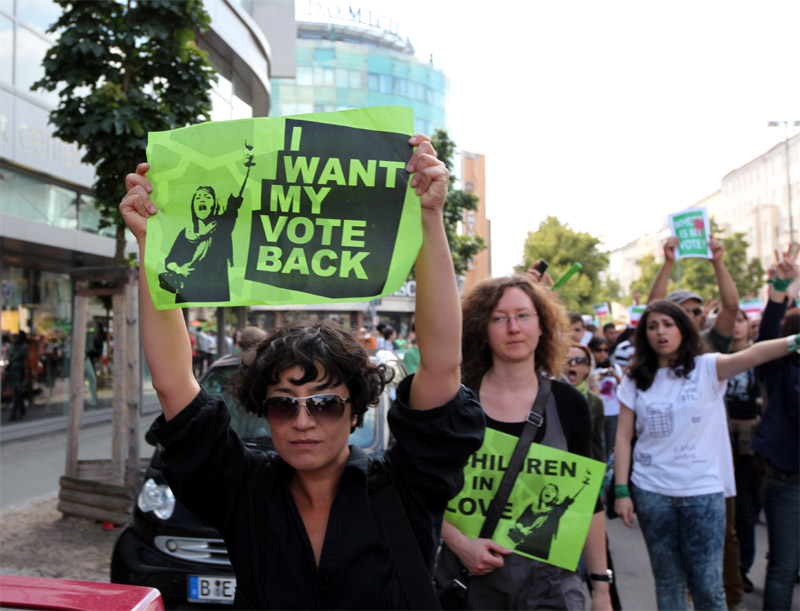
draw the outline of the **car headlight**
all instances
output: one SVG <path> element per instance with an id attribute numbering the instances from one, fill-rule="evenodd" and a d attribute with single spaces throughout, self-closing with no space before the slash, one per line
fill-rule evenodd
<path id="1" fill-rule="evenodd" d="M 140 510 L 144 512 L 148 512 L 153 511 L 157 517 L 163 520 L 169 519 L 174 511 L 175 503 L 175 498 L 169 486 L 165 484 L 157 484 L 152 478 L 148 478 L 144 484 L 138 497 L 137 504 Z"/>

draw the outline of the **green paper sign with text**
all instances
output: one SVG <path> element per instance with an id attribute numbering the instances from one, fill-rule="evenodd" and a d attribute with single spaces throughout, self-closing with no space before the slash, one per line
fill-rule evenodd
<path id="1" fill-rule="evenodd" d="M 605 463 L 539 444 L 532 443 L 492 538 L 495 543 L 510 549 L 519 554 L 574 571 L 582 552 L 605 472 Z M 465 482 L 461 492 L 451 500 L 445 513 L 445 518 L 463 533 L 472 537 L 479 536 L 489 505 L 494 496 L 519 438 L 487 427 L 482 447 L 469 460 L 464 472 Z"/>
<path id="2" fill-rule="evenodd" d="M 144 266 L 154 304 L 160 309 L 199 305 L 304 304 L 369 300 L 398 291 L 406 280 L 421 245 L 420 199 L 411 187 L 405 167 L 413 152 L 407 141 L 413 133 L 412 109 L 401 107 L 378 107 L 329 113 L 208 123 L 148 135 L 147 158 L 151 168 L 147 176 L 153 186 L 151 197 L 160 212 L 148 219 Z"/>
<path id="3" fill-rule="evenodd" d="M 687 209 L 679 213 L 669 215 L 668 220 L 671 233 L 679 238 L 679 244 L 674 251 L 677 259 L 690 257 L 701 258 L 712 258 L 711 252 L 708 243 L 710 236 L 710 224 L 707 210 L 704 206 Z"/>

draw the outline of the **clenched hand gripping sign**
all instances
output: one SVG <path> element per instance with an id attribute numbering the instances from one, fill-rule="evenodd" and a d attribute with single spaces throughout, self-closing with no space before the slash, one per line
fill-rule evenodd
<path id="1" fill-rule="evenodd" d="M 420 200 L 411 187 L 405 167 L 413 151 L 407 142 L 414 129 L 411 109 L 398 107 L 381 107 L 340 112 L 207 123 L 149 135 L 147 155 L 151 168 L 147 176 L 153 186 L 151 197 L 160 213 L 148 219 L 145 267 L 154 304 L 160 309 L 194 305 L 305 304 L 373 299 L 398 290 L 406 279 L 421 245 Z"/>
<path id="2" fill-rule="evenodd" d="M 604 463 L 533 442 L 524 462 L 491 540 L 517 553 L 574 571 L 582 552 L 605 472 Z M 479 450 L 471 456 L 465 468 L 465 482 L 461 492 L 449 503 L 444 517 L 463 533 L 472 537 L 479 536 L 489 505 L 495 495 L 519 438 L 487 427 L 483 444 Z"/>

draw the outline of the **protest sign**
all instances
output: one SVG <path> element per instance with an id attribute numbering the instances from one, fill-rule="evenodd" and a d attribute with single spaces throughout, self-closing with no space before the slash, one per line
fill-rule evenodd
<path id="1" fill-rule="evenodd" d="M 610 308 L 608 302 L 601 302 L 603 303 L 594 304 L 592 306 L 595 319 L 599 321 L 599 324 L 604 324 L 604 323 L 612 321 L 612 317 Z"/>
<path id="2" fill-rule="evenodd" d="M 689 257 L 702 258 L 712 258 L 708 242 L 710 234 L 710 224 L 706 207 L 697 207 L 685 210 L 679 213 L 669 215 L 669 224 L 672 234 L 678 237 L 680 241 L 674 252 L 677 259 Z"/>
<path id="3" fill-rule="evenodd" d="M 640 319 L 646 308 L 646 305 L 633 305 L 628 307 L 628 311 L 630 319 L 630 323 L 633 327 L 637 326 Z"/>
<path id="4" fill-rule="evenodd" d="M 740 307 L 748 319 L 756 317 L 760 317 L 764 309 L 764 305 L 762 299 L 755 297 L 757 298 L 744 299 L 740 299 L 739 304 Z"/>
<path id="5" fill-rule="evenodd" d="M 516 553 L 574 571 L 582 551 L 596 504 L 605 469 L 604 463 L 539 444 L 532 443 L 492 538 L 494 542 L 511 549 Z M 483 444 L 479 450 L 471 456 L 465 469 L 465 482 L 461 492 L 449 503 L 444 517 L 466 535 L 475 537 L 479 535 L 490 503 L 496 492 L 517 442 L 518 438 L 487 427 Z"/>
<path id="6" fill-rule="evenodd" d="M 328 113 L 207 123 L 148 135 L 147 157 L 151 167 L 147 175 L 154 188 L 151 196 L 160 213 L 148 219 L 145 268 L 154 304 L 160 309 L 194 305 L 306 304 L 373 299 L 400 290 L 421 246 L 420 198 L 409 185 L 410 176 L 404 169 L 413 152 L 407 140 L 414 133 L 411 108 L 381 107 Z"/>

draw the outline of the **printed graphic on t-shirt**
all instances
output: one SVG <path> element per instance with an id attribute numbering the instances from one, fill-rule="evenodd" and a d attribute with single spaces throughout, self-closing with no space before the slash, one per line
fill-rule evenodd
<path id="1" fill-rule="evenodd" d="M 726 398 L 744 401 L 750 400 L 750 380 L 751 370 L 746 370 L 739 373 L 729 379 L 726 394 Z"/>
<path id="2" fill-rule="evenodd" d="M 672 404 L 654 404 L 647 407 L 647 430 L 650 435 L 655 438 L 660 438 L 669 437 L 674 432 L 675 424 L 674 413 Z"/>

